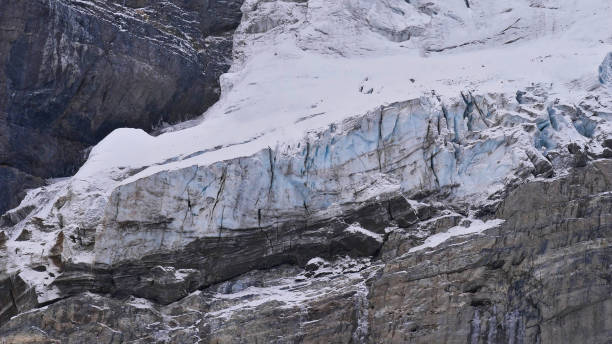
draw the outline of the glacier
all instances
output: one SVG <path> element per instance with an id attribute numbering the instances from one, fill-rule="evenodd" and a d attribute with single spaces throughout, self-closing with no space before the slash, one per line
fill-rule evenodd
<path id="1" fill-rule="evenodd" d="M 41 232 L 41 239 L 59 234 L 79 239 L 65 242 L 62 260 L 76 264 L 110 265 L 156 252 L 182 248 L 197 238 L 223 236 L 245 229 L 269 229 L 286 222 L 334 217 L 355 204 L 396 192 L 407 199 L 442 189 L 454 198 L 481 203 L 508 185 L 529 177 L 550 174 L 566 144 L 573 142 L 597 155 L 603 151 L 600 141 L 609 134 L 609 115 L 601 115 L 600 109 L 573 105 L 601 92 L 605 100 L 608 92 L 598 84 L 597 66 L 609 48 L 595 39 L 606 32 L 606 25 L 593 25 L 586 31 L 580 21 L 605 21 L 607 5 L 596 0 L 573 10 L 564 11 L 575 23 L 556 28 L 557 17 L 547 21 L 522 1 L 506 13 L 507 6 L 500 3 L 464 8 L 462 3 L 430 3 L 420 6 L 399 1 L 342 1 L 331 4 L 324 1 L 294 2 L 244 2 L 244 18 L 235 35 L 235 61 L 230 72 L 222 76 L 223 98 L 199 119 L 168 128 L 156 137 L 134 129 L 117 129 L 91 150 L 88 161 L 72 178 L 30 193 L 18 208 L 4 215 L 13 226 L 8 252 L 31 250 L 15 239 L 22 230 Z M 486 16 L 495 11 L 504 13 L 498 23 L 489 23 Z M 18 258 L 10 256 L 8 270 L 23 268 Z M 476 49 L 459 42 L 471 40 L 488 48 Z M 602 7 L 600 16 L 591 17 L 588 9 Z M 526 43 L 505 44 L 519 35 Z M 432 11 L 446 15 L 433 16 Z"/>
<path id="2" fill-rule="evenodd" d="M 473 240 L 481 244 L 487 234 L 515 224 L 498 216 L 512 190 L 531 183 L 551 183 L 573 178 L 574 170 L 612 157 L 612 101 L 611 84 L 612 28 L 608 22 L 612 4 L 604 1 L 468 1 L 456 1 L 344 0 L 274 1 L 245 0 L 242 21 L 234 35 L 233 67 L 221 77 L 222 98 L 197 119 L 167 127 L 154 135 L 130 128 L 116 129 L 90 151 L 87 161 L 73 177 L 51 181 L 47 186 L 30 191 L 22 203 L 2 216 L 2 229 L 7 235 L 0 268 L 21 278 L 35 289 L 39 305 L 86 292 L 132 296 L 136 308 L 149 301 L 165 306 L 201 298 L 204 290 L 254 271 L 289 264 L 305 267 L 310 260 L 361 259 L 397 251 L 397 256 L 413 258 Z M 242 307 L 258 307 L 274 298 L 288 298 L 287 307 L 297 307 L 312 296 L 274 286 L 239 287 L 228 295 L 215 291 L 214 302 L 245 298 L 246 302 L 211 312 L 210 317 L 228 319 Z M 367 311 L 366 277 L 348 276 L 363 317 L 383 317 Z M 354 338 L 366 338 L 369 323 L 361 317 Z M 390 239 L 409 237 L 409 247 L 388 248 Z M 476 312 L 474 324 L 485 320 Z"/>

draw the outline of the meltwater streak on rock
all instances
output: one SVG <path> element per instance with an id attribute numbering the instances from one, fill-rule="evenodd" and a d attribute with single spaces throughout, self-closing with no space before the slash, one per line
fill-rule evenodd
<path id="1" fill-rule="evenodd" d="M 175 122 L 199 115 L 219 98 L 219 76 L 229 68 L 232 46 L 232 33 L 240 21 L 242 0 L 200 0 L 192 2 L 148 0 L 142 1 L 2 0 L 0 17 L 0 138 L 0 213 L 16 206 L 23 197 L 25 189 L 43 185 L 45 178 L 71 175 L 86 157 L 85 148 L 95 144 L 116 127 L 136 127 L 149 130 L 163 122 Z"/>

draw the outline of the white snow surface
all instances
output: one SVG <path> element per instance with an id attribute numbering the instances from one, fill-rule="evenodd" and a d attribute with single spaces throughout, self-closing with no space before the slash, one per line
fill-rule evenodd
<path id="1" fill-rule="evenodd" d="M 423 244 L 412 248 L 408 251 L 411 253 L 430 248 L 436 247 L 446 241 L 454 237 L 466 236 L 467 235 L 479 234 L 490 228 L 494 228 L 502 224 L 505 221 L 501 219 L 496 219 L 485 221 L 487 222 L 474 218 L 469 226 L 456 226 L 449 229 L 445 232 L 435 234 L 428 237 Z"/>
<path id="2" fill-rule="evenodd" d="M 350 233 L 359 233 L 369 237 L 371 237 L 377 241 L 382 243 L 383 241 L 383 237 L 381 234 L 375 233 L 364 228 L 358 223 L 354 223 L 352 224 L 344 230 Z"/>
<path id="3" fill-rule="evenodd" d="M 247 0 L 243 6 L 245 17 L 236 35 L 237 61 L 231 71 L 222 77 L 223 87 L 222 99 L 205 113 L 200 123 L 192 127 L 167 133 L 154 137 L 138 129 L 117 129 L 96 146 L 75 178 L 114 185 L 117 181 L 109 180 L 110 171 L 121 168 L 146 169 L 122 182 L 127 183 L 159 171 L 207 164 L 240 156 L 251 155 L 264 148 L 299 140 L 307 130 L 318 129 L 347 117 L 362 114 L 380 105 L 419 97 L 434 90 L 443 97 L 458 97 L 460 91 L 468 89 L 488 93 L 512 93 L 533 83 L 551 83 L 553 93 L 569 102 L 581 100 L 588 88 L 598 84 L 598 67 L 612 47 L 612 26 L 608 23 L 612 12 L 612 3 L 600 0 L 516 1 L 510 4 L 504 1 L 472 1 L 469 9 L 460 1 L 433 1 L 438 14 L 432 17 L 418 11 L 419 6 L 425 6 L 425 1 L 408 4 L 403 0 L 370 1 L 358 0 L 291 2 L 278 1 L 266 2 Z M 397 28 L 422 26 L 427 35 L 402 42 L 393 42 L 375 30 L 388 30 L 388 26 Z M 509 27 L 523 38 L 512 44 L 504 44 L 502 31 Z M 484 41 L 438 53 L 426 51 L 433 46 L 441 48 L 479 40 Z M 208 151 L 195 157 L 185 158 L 195 152 Z M 178 162 L 164 163 L 176 158 Z"/>

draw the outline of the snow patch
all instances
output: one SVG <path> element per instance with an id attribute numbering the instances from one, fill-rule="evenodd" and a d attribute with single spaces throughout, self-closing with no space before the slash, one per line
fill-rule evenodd
<path id="1" fill-rule="evenodd" d="M 320 266 L 325 264 L 326 262 L 323 258 L 317 257 L 310 259 L 306 264 L 306 266 L 311 265 L 315 265 Z"/>
<path id="2" fill-rule="evenodd" d="M 127 305 L 139 309 L 155 309 L 155 307 L 154 303 L 146 299 L 142 298 L 134 297 L 133 296 L 127 301 Z"/>
<path id="3" fill-rule="evenodd" d="M 417 252 L 426 248 L 430 248 L 435 247 L 448 240 L 454 237 L 464 236 L 474 234 L 479 234 L 488 229 L 496 227 L 502 224 L 506 220 L 499 219 L 495 219 L 484 222 L 482 220 L 474 219 L 468 227 L 460 226 L 451 227 L 448 231 L 442 233 L 438 233 L 428 237 L 423 244 L 410 249 L 409 253 Z"/>
<path id="4" fill-rule="evenodd" d="M 354 223 L 347 227 L 344 231 L 351 233 L 360 233 L 366 236 L 374 238 L 375 240 L 379 242 L 383 242 L 383 236 L 380 234 L 375 233 L 364 228 L 359 225 L 359 223 Z"/>

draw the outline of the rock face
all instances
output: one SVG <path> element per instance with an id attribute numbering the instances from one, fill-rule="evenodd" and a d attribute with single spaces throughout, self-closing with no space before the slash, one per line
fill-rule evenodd
<path id="1" fill-rule="evenodd" d="M 568 343 L 576 342 L 607 343 L 612 337 L 612 325 L 609 321 L 612 303 L 609 271 L 611 253 L 612 161 L 600 160 L 586 167 L 578 169 L 562 179 L 525 184 L 512 191 L 496 211 L 495 216 L 506 220 L 503 224 L 469 240 L 461 239 L 443 249 L 410 253 L 387 261 L 380 278 L 373 283 L 370 296 L 372 337 L 386 343 L 422 342 L 473 343 Z"/>
<path id="2" fill-rule="evenodd" d="M 0 153 L 0 213 L 17 205 L 24 195 L 23 190 L 42 185 L 45 178 L 69 176 L 86 158 L 85 148 L 95 144 L 115 128 L 129 126 L 149 130 L 164 122 L 175 122 L 199 115 L 219 98 L 218 77 L 230 67 L 233 29 L 241 22 L 240 1 L 201 0 L 197 1 L 140 1 L 2 0 L 0 18 Z"/>
<path id="3" fill-rule="evenodd" d="M 107 342 L 212 343 L 250 343 L 254 342 L 301 343 L 568 343 L 578 342 L 607 343 L 612 337 L 612 306 L 610 277 L 612 226 L 612 160 L 601 159 L 575 169 L 562 178 L 536 181 L 522 185 L 509 192 L 491 215 L 506 221 L 475 235 L 452 238 L 434 248 L 418 249 L 423 230 L 446 232 L 464 217 L 457 213 L 449 215 L 431 206 L 429 216 L 423 211 L 421 216 L 431 219 L 403 228 L 396 228 L 387 236 L 382 248 L 369 259 L 340 258 L 330 262 L 320 259 L 307 264 L 307 270 L 289 266 L 253 271 L 234 279 L 202 289 L 166 306 L 130 296 L 123 301 L 86 293 L 56 302 L 44 308 L 15 317 L 1 328 L 4 337 L 13 343 L 56 342 L 86 343 L 96 339 Z"/>

